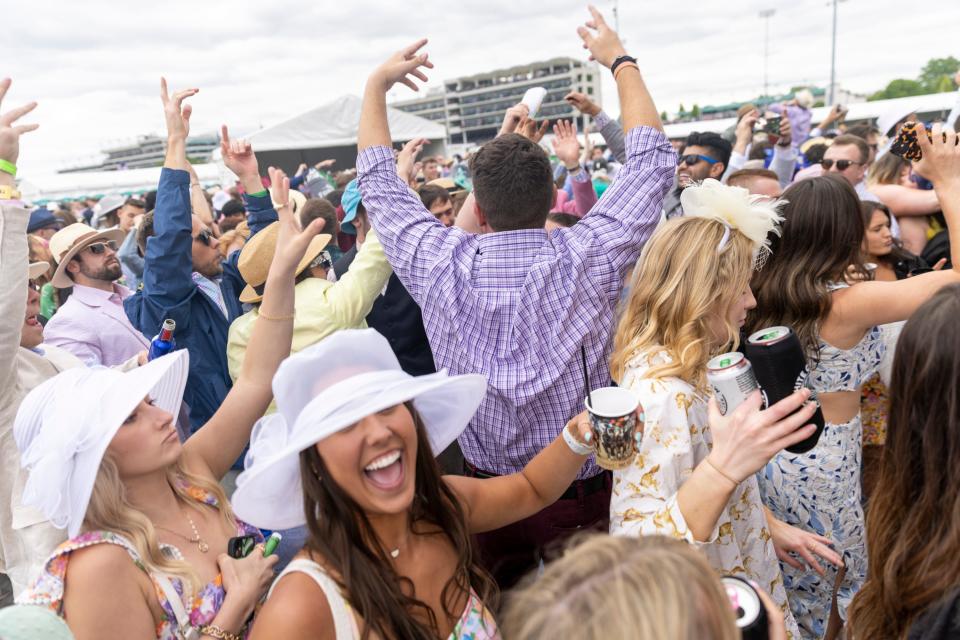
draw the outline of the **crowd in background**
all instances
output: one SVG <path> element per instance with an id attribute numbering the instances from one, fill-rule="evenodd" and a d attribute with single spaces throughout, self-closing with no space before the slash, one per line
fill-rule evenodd
<path id="1" fill-rule="evenodd" d="M 577 32 L 585 49 L 615 77 L 621 116 L 613 119 L 585 94 L 566 97 L 604 142 L 598 146 L 573 123 L 538 121 L 525 103 L 507 109 L 499 135 L 462 158 L 422 157 L 423 138 L 393 148 L 386 112 L 386 92 L 399 82 L 416 89 L 433 67 L 422 40 L 392 55 L 367 78 L 354 169 L 328 161 L 288 169 L 260 166 L 254 145 L 220 130 L 222 160 L 237 182 L 204 189 L 186 156 L 194 90 L 159 87 L 167 131 L 166 158 L 155 191 L 31 207 L 16 190 L 16 162 L 35 125 L 22 123 L 37 104 L 0 110 L 0 483 L 0 638 L 216 638 L 670 638 L 951 638 L 960 632 L 960 527 L 957 519 L 960 443 L 960 260 L 959 105 L 944 122 L 919 123 L 913 160 L 890 146 L 915 113 L 847 126 L 839 104 L 816 124 L 808 90 L 781 104 L 742 107 L 731 129 L 670 142 L 642 77 L 643 55 L 632 56 L 594 8 Z M 708 361 L 742 346 L 746 336 L 775 325 L 787 327 L 804 348 L 807 381 L 775 404 L 753 392 L 735 411 L 719 408 L 707 379 Z M 635 456 L 613 471 L 599 465 L 598 426 L 583 397 L 608 385 L 628 391 L 636 402 Z M 814 413 L 826 422 L 815 447 L 801 454 L 790 449 L 815 433 Z"/>

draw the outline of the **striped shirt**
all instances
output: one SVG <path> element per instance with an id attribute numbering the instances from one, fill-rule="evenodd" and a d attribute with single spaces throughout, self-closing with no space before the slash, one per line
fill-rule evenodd
<path id="1" fill-rule="evenodd" d="M 567 421 L 583 409 L 585 393 L 580 358 L 581 345 L 586 348 L 591 384 L 594 388 L 609 385 L 609 345 L 623 281 L 659 221 L 663 197 L 672 182 L 677 159 L 665 134 L 655 129 L 637 126 L 626 135 L 627 162 L 599 201 L 577 225 L 548 234 L 541 228 L 473 235 L 455 227 L 447 229 L 426 210 L 419 199 L 396 174 L 393 149 L 383 146 L 365 148 L 358 157 L 358 175 L 363 201 L 393 269 L 423 311 L 424 324 L 438 368 L 447 368 L 451 374 L 482 373 L 489 379 L 487 395 L 459 441 L 466 459 L 479 469 L 498 474 L 516 473 L 560 434 Z M 599 470 L 591 459 L 581 472 L 580 478 L 595 475 Z"/>

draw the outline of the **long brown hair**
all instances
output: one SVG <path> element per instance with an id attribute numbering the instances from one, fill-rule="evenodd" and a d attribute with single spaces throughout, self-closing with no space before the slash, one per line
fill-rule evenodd
<path id="1" fill-rule="evenodd" d="M 850 607 L 850 627 L 855 640 L 904 637 L 917 616 L 951 589 L 960 585 L 960 464 L 960 362 L 956 359 L 960 349 L 960 285 L 950 285 L 942 289 L 914 312 L 899 337 L 889 390 L 888 430 L 877 485 L 872 495 L 866 520 L 868 557 L 867 580 Z"/>
<path id="2" fill-rule="evenodd" d="M 848 269 L 852 268 L 866 279 L 868 274 L 863 264 L 862 245 L 865 234 L 859 198 L 848 182 L 839 176 L 826 175 L 794 183 L 781 196 L 788 203 L 782 211 L 784 219 L 781 236 L 771 235 L 772 256 L 763 268 L 754 274 L 752 284 L 758 306 L 748 315 L 746 330 L 751 332 L 773 325 L 788 325 L 795 331 L 810 357 L 819 357 L 819 325 L 831 310 L 831 297 L 828 284 L 844 282 Z"/>
<path id="3" fill-rule="evenodd" d="M 333 481 L 315 446 L 300 453 L 301 478 L 304 492 L 304 505 L 309 535 L 304 548 L 321 557 L 336 573 L 335 577 L 364 624 L 362 636 L 366 640 L 373 631 L 381 638 L 396 638 L 406 640 L 435 640 L 440 634 L 438 621 L 432 609 L 415 596 L 412 581 L 396 574 L 385 549 L 380 545 L 368 518 L 361 507 Z M 418 443 L 415 467 L 415 495 L 411 508 L 411 523 L 426 523 L 435 527 L 447 538 L 457 552 L 458 562 L 453 576 L 444 586 L 441 596 L 444 612 L 451 621 L 458 620 L 463 611 L 452 610 L 460 595 L 473 589 L 490 609 L 496 608 L 497 589 L 493 579 L 476 564 L 464 513 L 456 495 L 442 479 L 440 470 L 432 454 L 423 421 L 410 402 L 404 404 L 414 418 Z"/>

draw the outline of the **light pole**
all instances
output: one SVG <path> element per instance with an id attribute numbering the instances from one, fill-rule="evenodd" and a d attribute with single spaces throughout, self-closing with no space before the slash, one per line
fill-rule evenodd
<path id="1" fill-rule="evenodd" d="M 775 13 L 775 9 L 766 9 L 759 12 L 759 17 L 764 20 L 765 27 L 764 48 L 763 82 L 763 92 L 765 98 L 769 95 L 768 86 L 768 68 L 769 46 L 769 20 Z"/>
<path id="2" fill-rule="evenodd" d="M 832 0 L 832 34 L 831 57 L 831 64 L 830 81 L 827 106 L 835 104 L 836 76 L 836 54 L 837 32 L 838 4 L 847 0 Z"/>

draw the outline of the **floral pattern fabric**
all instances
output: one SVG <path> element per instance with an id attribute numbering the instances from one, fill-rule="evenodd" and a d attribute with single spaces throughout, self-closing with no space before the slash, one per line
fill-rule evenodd
<path id="1" fill-rule="evenodd" d="M 864 518 L 861 502 L 861 451 L 862 425 L 860 414 L 848 422 L 841 424 L 827 423 L 818 443 L 811 451 L 796 455 L 783 450 L 777 454 L 760 474 L 760 486 L 765 504 L 777 518 L 797 527 L 820 534 L 834 541 L 834 548 L 843 557 L 846 573 L 838 591 L 838 611 L 844 620 L 851 600 L 866 578 L 866 552 Z M 842 350 L 821 341 L 819 361 L 813 366 L 810 377 L 812 388 L 819 392 L 855 391 L 875 374 L 884 356 L 885 348 L 880 327 L 873 327 L 853 349 Z M 800 572 L 782 563 L 785 583 L 794 615 L 805 638 L 823 638 L 829 617 L 838 569 L 823 562 L 827 574 L 823 578 L 813 572 Z"/>
<path id="2" fill-rule="evenodd" d="M 887 386 L 883 382 L 878 372 L 862 386 L 861 399 L 862 441 L 864 446 L 885 444 L 887 428 L 888 394 Z"/>
<path id="3" fill-rule="evenodd" d="M 63 543 L 54 551 L 37 581 L 17 601 L 21 603 L 45 606 L 62 616 L 64 588 L 69 558 L 74 551 L 98 544 L 113 544 L 123 547 L 137 566 L 151 577 L 164 616 L 155 629 L 157 640 L 179 640 L 184 630 L 180 629 L 172 606 L 153 574 L 149 572 L 131 542 L 121 535 L 107 531 L 92 531 L 83 533 Z M 181 599 L 190 619 L 190 624 L 196 627 L 210 623 L 221 607 L 225 594 L 219 573 L 213 581 L 203 586 L 189 602 L 184 597 L 184 583 L 177 577 L 169 576 L 170 581 Z M 197 487 L 185 487 L 190 496 L 206 504 L 217 507 L 218 503 L 213 495 Z M 264 540 L 259 530 L 238 520 L 237 535 L 254 535 L 260 543 Z M 160 544 L 163 552 L 177 558 L 182 557 L 178 549 L 172 545 Z"/>
<path id="4" fill-rule="evenodd" d="M 661 352 L 649 358 L 638 356 L 629 362 L 620 385 L 636 393 L 644 412 L 644 436 L 638 453 L 631 467 L 614 472 L 610 532 L 619 535 L 664 535 L 684 540 L 702 551 L 718 573 L 737 575 L 754 581 L 767 591 L 784 612 L 789 636 L 799 638 L 797 626 L 789 609 L 781 571 L 762 504 L 756 477 L 749 477 L 735 490 L 707 542 L 696 542 L 677 503 L 677 492 L 696 466 L 710 453 L 712 439 L 708 423 L 707 397 L 704 392 L 677 378 L 644 378 L 650 366 L 668 361 L 667 353 Z"/>

